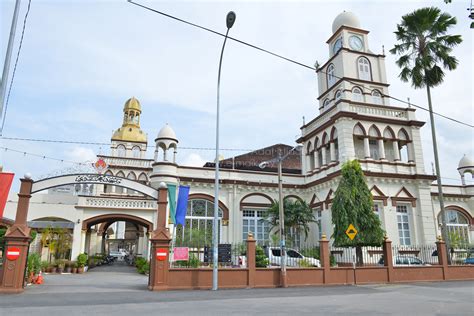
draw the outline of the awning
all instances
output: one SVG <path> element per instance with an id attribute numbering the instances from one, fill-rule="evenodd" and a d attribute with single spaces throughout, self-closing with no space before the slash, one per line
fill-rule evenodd
<path id="1" fill-rule="evenodd" d="M 31 228 L 41 228 L 39 229 L 48 228 L 55 228 L 72 229 L 74 228 L 74 224 L 73 222 L 65 221 L 29 221 L 27 225 Z"/>

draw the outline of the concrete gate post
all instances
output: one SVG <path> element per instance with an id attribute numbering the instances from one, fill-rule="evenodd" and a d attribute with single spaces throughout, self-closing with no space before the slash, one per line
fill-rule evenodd
<path id="1" fill-rule="evenodd" d="M 256 263 L 256 240 L 255 240 L 252 232 L 248 232 L 247 243 L 247 260 L 248 278 L 247 282 L 248 288 L 254 288 L 255 286 Z"/>
<path id="2" fill-rule="evenodd" d="M 322 233 L 322 237 L 319 242 L 320 246 L 320 263 L 323 269 L 323 283 L 326 284 L 330 282 L 330 259 L 329 240 L 327 240 L 326 235 Z"/>
<path id="3" fill-rule="evenodd" d="M 446 280 L 446 273 L 448 270 L 448 255 L 446 251 L 446 246 L 444 241 L 443 241 L 441 236 L 439 236 L 436 243 L 437 247 L 438 261 L 440 266 L 441 265 L 442 266 L 443 276 L 443 280 Z"/>
<path id="4" fill-rule="evenodd" d="M 167 199 L 168 191 L 164 183 L 160 185 L 158 196 L 158 207 L 157 222 L 154 230 L 151 234 L 150 243 L 151 241 L 150 268 L 149 283 L 148 288 L 152 291 L 158 291 L 167 290 L 169 285 L 168 281 L 169 269 L 169 257 L 171 237 L 169 230 L 166 226 L 167 203 L 168 205 Z"/>
<path id="5" fill-rule="evenodd" d="M 394 271 L 393 266 L 393 260 L 392 245 L 392 241 L 389 240 L 387 236 L 384 237 L 383 248 L 384 265 L 387 269 L 387 279 L 388 283 L 394 282 L 393 281 L 393 275 Z"/>
<path id="6" fill-rule="evenodd" d="M 20 293 L 24 291 L 23 284 L 24 286 L 25 271 L 27 259 L 29 243 L 31 239 L 30 234 L 30 229 L 27 225 L 27 221 L 29 202 L 31 196 L 32 180 L 24 178 L 25 179 L 20 179 L 21 183 L 16 215 L 15 222 L 7 231 L 4 237 L 5 242 L 3 267 L 0 288 L 0 293 Z M 13 260 L 9 260 L 7 257 L 8 251 L 15 249 L 19 250 L 19 257 Z"/>

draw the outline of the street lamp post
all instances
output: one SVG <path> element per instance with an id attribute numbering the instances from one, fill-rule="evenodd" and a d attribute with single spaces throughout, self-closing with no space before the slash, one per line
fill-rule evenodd
<path id="1" fill-rule="evenodd" d="M 221 52 L 218 72 L 217 91 L 217 104 L 216 127 L 216 144 L 215 167 L 215 187 L 214 208 L 213 231 L 213 281 L 212 290 L 218 290 L 218 235 L 219 231 L 218 226 L 219 195 L 219 108 L 220 86 L 221 68 L 224 50 L 229 31 L 233 25 L 236 19 L 236 15 L 232 10 L 227 14 L 226 21 L 227 31 L 225 37 L 222 48 Z"/>
<path id="2" fill-rule="evenodd" d="M 292 151 L 296 149 L 299 146 L 294 146 L 289 152 L 284 155 L 279 150 L 278 157 L 268 161 L 265 161 L 259 164 L 259 168 L 263 169 L 269 164 L 276 162 L 278 163 L 278 184 L 279 206 L 279 227 L 280 249 L 280 267 L 281 271 L 280 276 L 280 283 L 281 287 L 287 287 L 286 266 L 286 240 L 284 230 L 284 209 L 283 202 L 282 169 L 282 164 L 285 159 L 290 155 Z"/>

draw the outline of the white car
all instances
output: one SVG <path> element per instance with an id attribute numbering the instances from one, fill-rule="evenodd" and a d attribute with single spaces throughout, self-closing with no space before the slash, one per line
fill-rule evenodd
<path id="1" fill-rule="evenodd" d="M 127 252 L 123 250 L 118 250 L 120 251 L 110 251 L 109 255 L 113 257 L 116 257 L 118 261 L 123 261 L 125 256 L 128 254 Z"/>
<path id="2" fill-rule="evenodd" d="M 321 267 L 320 261 L 317 259 L 309 257 L 305 257 L 294 249 L 286 249 L 286 266 L 292 267 L 309 266 L 317 267 Z M 266 247 L 267 255 L 269 260 L 269 264 L 273 266 L 280 266 L 281 260 L 281 254 L 280 256 L 281 251 L 279 247 Z"/>

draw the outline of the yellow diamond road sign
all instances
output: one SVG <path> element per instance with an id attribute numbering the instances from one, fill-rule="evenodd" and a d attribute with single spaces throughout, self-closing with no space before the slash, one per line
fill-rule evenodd
<path id="1" fill-rule="evenodd" d="M 358 232 L 356 228 L 352 225 L 354 224 L 350 224 L 345 233 L 346 233 L 347 236 L 352 240 L 354 239 Z"/>

